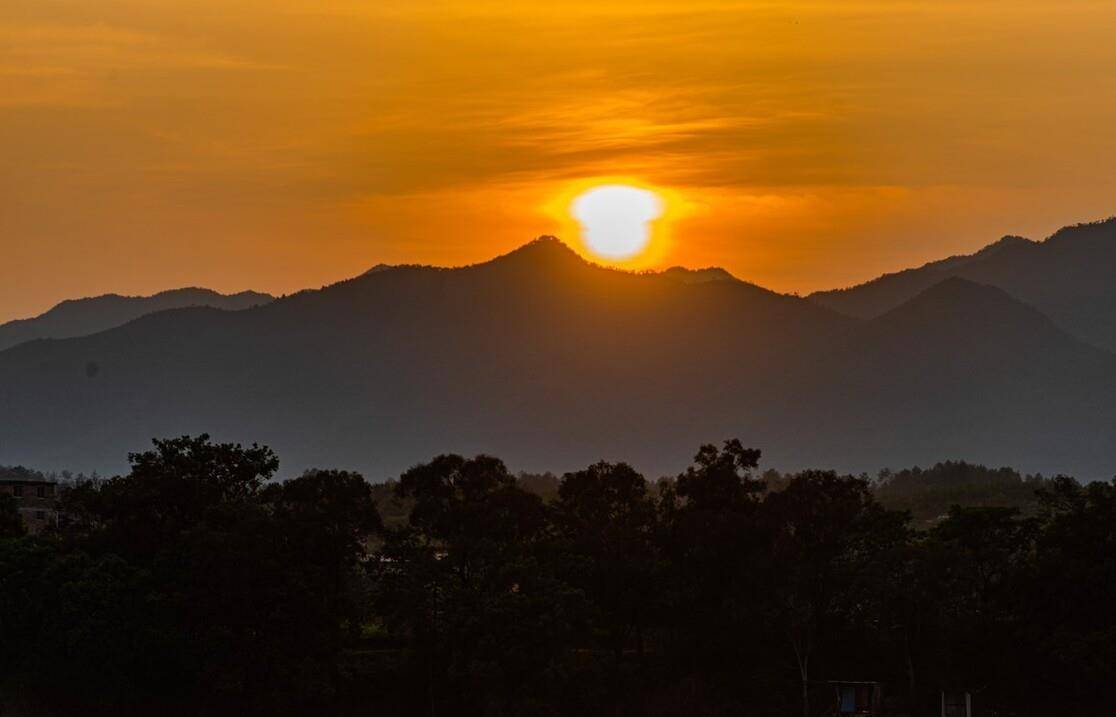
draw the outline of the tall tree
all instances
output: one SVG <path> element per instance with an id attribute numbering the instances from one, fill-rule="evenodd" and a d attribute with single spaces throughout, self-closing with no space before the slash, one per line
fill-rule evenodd
<path id="1" fill-rule="evenodd" d="M 476 707 L 490 701 L 531 699 L 534 690 L 546 685 L 537 680 L 560 655 L 570 623 L 568 612 L 569 592 L 554 577 L 550 562 L 543 559 L 547 552 L 549 516 L 540 498 L 521 490 L 502 462 L 486 455 L 470 459 L 445 454 L 409 470 L 399 479 L 399 496 L 414 503 L 407 526 L 386 532 L 384 547 L 372 563 L 378 586 L 377 606 L 392 630 L 415 635 L 425 654 L 430 708 L 444 700 Z M 435 694 L 446 684 L 457 689 L 456 695 Z"/>
<path id="2" fill-rule="evenodd" d="M 246 448 L 236 444 L 212 443 L 207 434 L 154 441 L 154 449 L 129 455 L 131 470 L 127 475 L 80 487 L 68 496 L 67 513 L 72 513 L 82 529 L 95 531 L 103 547 L 123 555 L 149 560 L 159 551 L 175 541 L 186 530 L 203 520 L 210 511 L 232 505 L 243 505 L 254 500 L 259 489 L 278 470 L 279 460 L 269 448 L 255 445 Z"/>
<path id="3" fill-rule="evenodd" d="M 1061 476 L 1039 495 L 1042 502 L 1041 529 L 1036 542 L 1034 574 L 1020 594 L 1026 597 L 1020 623 L 1031 647 L 1031 659 L 1024 663 L 1029 684 L 1042 686 L 1043 695 L 1060 696 L 1063 703 L 1086 696 L 1096 703 L 1109 705 L 1116 697 L 1116 616 L 1111 608 L 1116 602 L 1116 482 L 1095 481 L 1084 486 Z"/>
<path id="4" fill-rule="evenodd" d="M 758 663 L 756 656 L 748 654 L 760 644 L 756 634 L 765 630 L 759 607 L 763 603 L 765 564 L 763 527 L 756 518 L 764 483 L 753 476 L 761 454 L 758 450 L 745 448 L 739 440 L 727 440 L 721 448 L 706 444 L 699 449 L 691 466 L 674 481 L 661 486 L 661 508 L 664 522 L 660 546 L 669 566 L 669 577 L 666 586 L 671 603 L 672 631 L 681 644 L 695 679 L 709 678 L 732 666 Z"/>
<path id="5" fill-rule="evenodd" d="M 772 578 L 780 605 L 781 619 L 792 649 L 799 674 L 803 716 L 810 717 L 811 660 L 846 626 L 860 621 L 876 587 L 863 579 L 873 571 L 867 569 L 882 553 L 903 542 L 905 515 L 889 514 L 874 501 L 867 481 L 826 471 L 806 471 L 793 477 L 783 490 L 769 495 L 764 504 L 764 513 L 771 530 L 772 559 L 779 569 Z"/>
<path id="6" fill-rule="evenodd" d="M 1010 694 L 1020 687 L 1016 674 L 1019 668 L 1018 651 L 1004 651 L 1004 646 L 1012 644 L 1022 632 L 1017 591 L 1024 585 L 1033 551 L 1036 525 L 1034 521 L 1021 518 L 1018 510 L 1009 508 L 962 508 L 954 505 L 946 518 L 929 533 L 924 556 L 928 562 L 928 578 L 936 583 L 936 604 L 938 628 L 940 632 L 939 651 L 931 672 L 941 684 L 982 692 L 989 697 L 1013 701 Z"/>
<path id="7" fill-rule="evenodd" d="M 648 491 L 646 480 L 627 464 L 599 462 L 581 471 L 566 473 L 560 483 L 554 518 L 566 560 L 565 574 L 569 582 L 587 595 L 594 609 L 598 627 L 605 632 L 618 662 L 628 637 L 634 634 L 638 651 L 643 655 L 643 631 L 654 605 L 657 578 L 655 544 L 657 529 L 657 511 Z"/>

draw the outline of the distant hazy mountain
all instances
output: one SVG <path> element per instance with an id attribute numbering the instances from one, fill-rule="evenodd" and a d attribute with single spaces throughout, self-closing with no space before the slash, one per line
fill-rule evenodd
<path id="1" fill-rule="evenodd" d="M 954 277 L 938 283 L 907 302 L 856 328 L 812 390 L 808 387 L 803 401 L 817 400 L 828 390 L 837 392 L 828 402 L 835 408 L 828 418 L 840 431 L 816 430 L 825 439 L 854 444 L 857 455 L 876 456 L 877 465 L 932 464 L 936 456 L 975 457 L 1047 473 L 1070 472 L 1084 478 L 1111 477 L 1116 470 L 1116 356 L 1069 336 L 1045 316 L 999 289 Z M 828 453 L 841 454 L 841 443 L 830 446 Z"/>
<path id="2" fill-rule="evenodd" d="M 494 261 L 459 269 L 392 267 L 237 313 L 200 308 L 157 313 L 90 337 L 19 345 L 0 355 L 0 463 L 119 471 L 127 451 L 144 448 L 152 437 L 207 431 L 219 438 L 268 443 L 280 453 L 287 474 L 313 466 L 354 467 L 379 480 L 440 452 L 492 452 L 519 470 L 566 470 L 601 459 L 628 459 L 653 476 L 685 466 L 698 444 L 736 436 L 764 450 L 766 464 L 790 469 L 812 465 L 861 470 L 955 458 L 1047 471 L 1073 471 L 1084 477 L 1108 476 L 1116 463 L 1116 357 L 1067 336 L 1040 313 L 996 289 L 958 280 L 944 282 L 868 322 L 734 279 L 679 281 L 677 274 L 632 274 L 588 264 L 555 239 L 540 239 Z"/>
<path id="3" fill-rule="evenodd" d="M 998 287 L 1040 310 L 1073 335 L 1101 347 L 1116 351 L 1116 266 L 1116 217 L 1105 221 L 1063 228 L 1041 243 L 1010 235 L 972 255 L 954 257 L 878 278 L 851 288 L 816 293 L 808 297 L 817 303 L 855 317 L 870 318 L 886 312 L 947 277 L 955 276 Z"/>
<path id="4" fill-rule="evenodd" d="M 274 296 L 250 291 L 227 295 L 200 288 L 184 288 L 162 292 L 151 296 L 130 297 L 112 294 L 96 297 L 64 301 L 38 317 L 0 324 L 0 351 L 26 341 L 42 338 L 66 338 L 88 335 L 124 324 L 141 316 L 159 311 L 188 307 L 205 306 L 229 310 L 238 310 L 271 302 Z"/>

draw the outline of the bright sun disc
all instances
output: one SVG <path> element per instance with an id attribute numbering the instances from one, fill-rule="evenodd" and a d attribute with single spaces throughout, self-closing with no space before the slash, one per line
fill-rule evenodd
<path id="1" fill-rule="evenodd" d="M 653 191 L 624 185 L 601 185 L 588 190 L 574 199 L 571 208 L 572 215 L 582 224 L 582 235 L 589 249 L 600 256 L 610 259 L 627 259 L 639 254 L 646 246 L 650 238 L 650 223 L 663 214 L 662 202 Z"/>

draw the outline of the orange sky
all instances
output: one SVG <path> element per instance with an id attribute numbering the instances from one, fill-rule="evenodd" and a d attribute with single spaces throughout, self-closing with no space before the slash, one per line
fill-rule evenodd
<path id="1" fill-rule="evenodd" d="M 0 7 L 0 320 L 38 313 L 63 298 L 107 292 L 144 293 L 184 285 L 286 292 L 351 276 L 378 262 L 463 263 L 485 259 L 547 232 L 581 244 L 560 203 L 575 190 L 607 176 L 661 188 L 671 196 L 670 230 L 644 263 L 720 266 L 773 289 L 802 292 L 841 285 L 987 243 L 1008 232 L 1041 237 L 1062 225 L 1116 214 L 1116 5 L 1109 1 L 1011 2 L 690 2 L 382 0 L 6 0 Z"/>

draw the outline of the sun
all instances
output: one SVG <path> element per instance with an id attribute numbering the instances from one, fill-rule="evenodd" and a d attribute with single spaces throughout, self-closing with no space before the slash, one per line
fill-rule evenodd
<path id="1" fill-rule="evenodd" d="M 663 202 L 654 191 L 621 184 L 607 184 L 592 187 L 576 197 L 570 207 L 570 212 L 581 225 L 583 238 L 588 248 L 600 257 L 612 260 L 624 260 L 637 256 L 646 248 L 651 236 L 651 223 L 663 215 Z"/>

